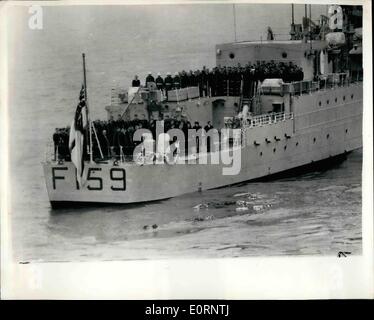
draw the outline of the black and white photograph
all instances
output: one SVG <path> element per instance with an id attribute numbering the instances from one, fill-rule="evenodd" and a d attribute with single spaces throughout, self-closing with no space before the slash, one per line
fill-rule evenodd
<path id="1" fill-rule="evenodd" d="M 363 0 L 355 2 L 308 1 L 256 3 L 236 1 L 100 2 L 11 1 L 0 7 L 3 39 L 1 43 L 2 117 L 2 262 L 16 267 L 8 275 L 26 283 L 26 292 L 12 284 L 8 297 L 33 298 L 33 285 L 36 292 L 47 282 L 38 268 L 84 266 L 116 262 L 126 265 L 177 261 L 178 265 L 221 261 L 235 265 L 243 261 L 254 266 L 257 259 L 275 259 L 300 262 L 304 259 L 331 259 L 337 272 L 330 272 L 332 283 L 362 274 L 369 287 L 352 290 L 355 297 L 373 296 L 372 272 L 366 268 L 373 262 L 372 205 L 372 154 L 371 20 L 365 24 L 365 15 L 372 3 Z M 362 267 L 339 273 L 340 261 L 362 263 Z M 349 298 L 350 292 L 336 285 L 334 293 Z M 235 297 L 226 287 L 228 296 Z M 31 274 L 40 280 L 30 280 Z M 26 268 L 25 279 L 20 276 Z"/>

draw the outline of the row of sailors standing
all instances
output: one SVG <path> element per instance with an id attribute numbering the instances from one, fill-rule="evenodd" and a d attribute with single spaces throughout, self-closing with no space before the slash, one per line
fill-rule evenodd
<path id="1" fill-rule="evenodd" d="M 164 79 L 159 72 L 155 79 L 150 71 L 145 80 L 145 85 L 147 88 L 149 83 L 155 83 L 157 89 L 166 93 L 171 90 L 189 87 L 199 87 L 200 92 L 200 96 L 222 96 L 226 95 L 235 96 L 239 96 L 242 88 L 244 96 L 253 96 L 253 91 L 257 89 L 258 81 L 262 82 L 265 78 L 281 78 L 285 82 L 299 81 L 303 80 L 304 75 L 302 69 L 296 65 L 291 61 L 287 62 L 277 62 L 273 61 L 259 63 L 253 65 L 249 63 L 244 66 L 239 64 L 235 67 L 218 66 L 210 70 L 204 66 L 202 70 L 176 72 L 173 77 L 169 71 Z M 132 87 L 140 87 L 141 83 L 137 75 L 132 82 Z"/>
<path id="2" fill-rule="evenodd" d="M 131 158 L 135 147 L 141 142 L 139 141 L 133 141 L 133 135 L 135 131 L 142 128 L 147 129 L 151 132 L 153 140 L 156 140 L 156 121 L 138 120 L 127 121 L 121 120 L 115 121 L 109 120 L 111 121 L 94 121 L 97 132 L 97 135 L 104 158 L 121 157 Z M 185 150 L 187 151 L 189 146 L 191 143 L 188 139 L 188 129 L 194 129 L 197 131 L 202 128 L 197 120 L 193 126 L 188 120 L 166 119 L 164 122 L 164 128 L 165 132 L 171 129 L 178 129 L 182 130 L 185 136 Z M 100 158 L 100 152 L 96 140 L 93 139 L 94 158 Z M 209 120 L 204 129 L 207 132 L 213 128 Z M 197 150 L 199 149 L 198 144 L 198 136 L 197 139 Z M 208 146 L 208 153 L 210 149 Z"/>
<path id="3" fill-rule="evenodd" d="M 92 138 L 94 159 L 100 159 L 102 155 L 104 159 L 125 157 L 130 159 L 133 153 L 134 149 L 141 141 L 133 141 L 133 135 L 135 131 L 142 128 L 149 129 L 152 134 L 152 139 L 156 141 L 156 123 L 154 120 L 150 122 L 146 120 L 138 120 L 126 121 L 122 120 L 114 121 L 115 120 L 103 121 L 97 120 L 92 122 L 94 123 L 95 133 Z M 54 160 L 62 160 L 71 161 L 69 146 L 69 137 L 70 127 L 64 128 L 56 128 L 53 138 L 54 146 Z M 187 152 L 191 145 L 188 134 L 188 129 L 193 129 L 197 131 L 203 128 L 198 121 L 195 121 L 193 127 L 190 121 L 173 119 L 166 119 L 164 122 L 164 128 L 165 132 L 171 129 L 178 129 L 182 130 L 185 136 L 185 151 Z M 213 128 L 212 124 L 209 120 L 203 129 L 207 132 Z M 89 157 L 84 147 L 84 159 L 88 161 Z M 197 136 L 196 147 L 199 153 L 199 139 Z M 210 152 L 210 145 L 208 142 L 207 151 Z M 207 141 L 210 141 L 209 136 Z M 98 139 L 99 145 L 96 139 Z"/>
<path id="4" fill-rule="evenodd" d="M 150 83 L 155 83 L 158 90 L 163 90 L 167 91 L 184 88 L 188 87 L 197 86 L 205 80 L 203 75 L 201 81 L 199 81 L 199 72 L 195 72 L 195 73 L 191 71 L 187 74 L 186 70 L 180 73 L 176 72 L 173 77 L 170 72 L 167 73 L 165 79 L 162 78 L 160 73 L 158 73 L 156 79 L 153 76 L 151 72 L 149 72 L 146 78 L 145 83 L 146 88 Z M 140 87 L 141 85 L 140 81 L 137 74 L 132 82 L 132 87 Z"/>
<path id="5" fill-rule="evenodd" d="M 179 73 L 176 71 L 173 77 L 169 71 L 164 79 L 159 72 L 155 79 L 150 71 L 145 80 L 145 85 L 147 88 L 149 83 L 155 83 L 157 89 L 166 93 L 171 90 L 187 88 L 188 87 L 199 87 L 200 96 L 219 95 L 216 89 L 218 86 L 218 80 L 216 68 L 211 71 L 205 67 L 202 68 L 204 69 L 193 72 L 191 69 L 189 72 L 183 71 Z M 226 81 L 231 81 L 235 80 L 237 84 L 231 83 L 231 88 L 235 87 L 239 89 L 240 85 L 240 78 L 234 79 L 232 72 L 227 73 L 227 77 L 219 80 Z M 132 86 L 138 87 L 142 85 L 141 84 L 137 75 L 132 82 Z M 235 95 L 239 95 L 239 92 L 235 92 Z M 231 72 L 231 67 L 227 69 Z M 222 70 L 226 70 L 225 66 Z M 228 85 L 224 84 L 224 88 Z"/>

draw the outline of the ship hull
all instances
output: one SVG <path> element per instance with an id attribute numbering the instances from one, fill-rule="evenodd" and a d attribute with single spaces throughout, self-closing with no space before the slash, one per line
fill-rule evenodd
<path id="1" fill-rule="evenodd" d="M 247 129 L 241 149 L 240 173 L 232 175 L 223 175 L 223 169 L 231 166 L 223 163 L 215 164 L 160 164 L 139 166 L 133 163 L 121 163 L 114 165 L 112 161 L 104 164 L 86 164 L 89 178 L 85 185 L 79 188 L 77 184 L 74 165 L 70 162 L 59 164 L 55 162 L 47 162 L 43 164 L 45 178 L 50 202 L 53 206 L 74 203 L 136 203 L 166 199 L 188 193 L 216 188 L 270 176 L 293 169 L 313 165 L 327 159 L 335 159 L 351 151 L 362 147 L 362 84 L 354 84 L 347 87 L 342 87 L 294 97 L 292 103 L 293 118 L 263 126 Z"/>
<path id="2" fill-rule="evenodd" d="M 220 187 L 214 187 L 208 190 L 222 188 L 233 186 L 238 184 L 245 183 L 261 181 L 271 181 L 277 179 L 296 176 L 302 174 L 309 172 L 317 171 L 322 170 L 327 170 L 342 162 L 343 162 L 347 159 L 347 155 L 351 152 L 345 152 L 345 153 L 314 162 L 294 168 L 261 177 L 235 183 L 229 185 L 225 185 Z M 73 207 L 82 207 L 93 206 L 97 207 L 99 205 L 106 206 L 115 205 L 138 204 L 161 201 L 171 198 L 169 197 L 165 198 L 161 198 L 156 200 L 147 200 L 136 202 L 131 201 L 129 202 L 109 202 L 87 201 L 68 201 L 64 200 L 56 201 L 50 201 L 52 208 L 55 209 Z"/>

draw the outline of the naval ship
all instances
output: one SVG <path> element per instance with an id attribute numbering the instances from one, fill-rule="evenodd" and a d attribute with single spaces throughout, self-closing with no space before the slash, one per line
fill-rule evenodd
<path id="1" fill-rule="evenodd" d="M 271 33 L 267 40 L 235 42 L 215 45 L 216 66 L 233 67 L 250 63 L 254 65 L 271 61 L 293 63 L 303 70 L 303 79 L 299 81 L 286 81 L 270 78 L 259 80 L 248 88 L 241 83 L 240 90 L 226 90 L 214 95 L 209 91 L 202 94 L 198 87 L 189 87 L 170 90 L 166 95 L 152 83 L 146 86 L 112 89 L 111 105 L 107 106 L 108 120 L 119 117 L 128 120 L 138 118 L 163 120 L 169 117 L 179 119 L 184 117 L 191 121 L 210 122 L 216 129 L 232 128 L 232 123 L 237 123 L 236 129 L 240 131 L 240 140 L 230 139 L 226 149 L 195 152 L 192 156 L 196 159 L 212 158 L 216 152 L 220 158 L 226 153 L 240 152 L 240 170 L 234 174 L 223 174 L 230 164 L 223 163 L 186 162 L 189 156 L 179 155 L 172 164 L 162 161 L 138 161 L 144 153 L 136 159 L 125 157 L 121 152 L 110 157 L 94 157 L 92 150 L 96 140 L 102 156 L 99 140 L 88 110 L 87 87 L 84 61 L 84 82 L 81 93 L 85 98 L 85 104 L 78 106 L 75 119 L 70 130 L 70 157 L 58 158 L 51 152 L 43 165 L 45 180 L 50 202 L 53 208 L 72 203 L 99 203 L 124 204 L 160 200 L 198 191 L 217 188 L 271 176 L 287 171 L 338 158 L 362 146 L 363 79 L 362 58 L 362 6 L 330 6 L 328 16 L 321 15 L 319 22 L 312 21 L 305 5 L 305 15 L 300 25 L 294 22 L 292 4 L 292 22 L 289 40 L 276 40 Z"/>

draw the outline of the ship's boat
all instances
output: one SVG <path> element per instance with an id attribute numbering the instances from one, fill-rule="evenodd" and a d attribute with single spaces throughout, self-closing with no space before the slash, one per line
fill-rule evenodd
<path id="1" fill-rule="evenodd" d="M 56 145 L 51 155 L 43 164 L 48 195 L 52 206 L 74 202 L 131 203 L 165 199 L 187 193 L 226 186 L 275 174 L 341 156 L 362 146 L 362 63 L 355 57 L 351 65 L 342 65 L 339 57 L 342 52 L 348 57 L 361 55 L 353 52 L 345 35 L 332 31 L 323 39 L 317 40 L 307 39 L 280 41 L 274 40 L 236 42 L 216 45 L 216 67 L 214 72 L 206 72 L 207 78 L 197 83 L 189 83 L 168 90 L 158 89 L 155 83 L 149 83 L 145 86 L 113 89 L 111 103 L 106 109 L 108 116 L 106 121 L 90 122 L 85 82 L 80 94 L 83 98 L 78 106 L 69 134 L 71 143 L 69 153 L 66 146 Z M 186 124 L 195 122 L 195 135 L 189 136 Z M 200 124 L 212 127 L 217 130 L 202 130 Z M 339 55 L 333 53 L 335 48 L 339 48 Z M 139 144 L 133 144 L 136 137 Z M 132 148 L 126 148 L 131 141 Z"/>

